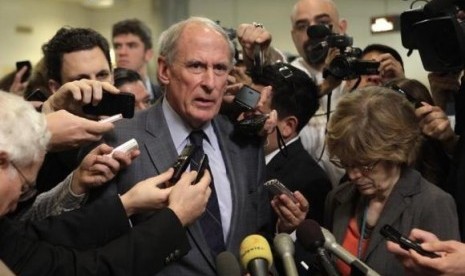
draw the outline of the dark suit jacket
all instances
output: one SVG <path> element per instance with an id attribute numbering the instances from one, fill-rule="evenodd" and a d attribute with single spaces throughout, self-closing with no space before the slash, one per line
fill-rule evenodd
<path id="1" fill-rule="evenodd" d="M 291 143 L 287 147 L 287 156 L 280 152 L 272 158 L 270 162 L 266 165 L 266 180 L 277 179 L 292 191 L 300 191 L 309 202 L 310 208 L 306 218 L 316 220 L 320 225 L 323 223 L 325 199 L 332 187 L 331 183 L 325 172 L 304 148 L 299 137 L 299 139 Z M 317 265 L 313 266 L 315 260 L 313 255 L 308 252 L 298 243 L 296 243 L 294 257 L 296 261 L 296 266 L 300 274 L 316 274 L 319 269 Z M 304 270 L 300 263 L 302 260 L 311 265 L 310 272 Z M 276 267 L 281 274 L 285 274 L 280 262 L 276 262 Z M 273 221 L 278 220 L 273 211 Z"/>
<path id="2" fill-rule="evenodd" d="M 418 228 L 435 233 L 441 240 L 460 239 L 456 209 L 454 201 L 451 196 L 436 186 L 424 180 L 418 172 L 412 169 L 407 168 L 402 171 L 400 179 L 394 187 L 385 205 L 378 221 L 372 232 L 366 254 L 362 261 L 382 275 L 404 275 L 404 270 L 400 262 L 386 248 L 386 243 L 379 231 L 385 224 L 389 224 L 407 237 L 412 228 Z M 332 231 L 338 243 L 342 244 L 351 217 L 355 214 L 358 219 L 362 216 L 362 211 L 355 211 L 356 204 L 360 195 L 354 184 L 346 183 L 334 189 L 328 196 L 325 219 L 328 229 Z"/>
<path id="3" fill-rule="evenodd" d="M 321 224 L 323 223 L 324 207 L 326 197 L 332 187 L 330 182 L 325 172 L 316 162 L 304 148 L 300 140 L 300 138 L 287 146 L 287 157 L 281 152 L 274 156 L 266 166 L 266 180 L 277 179 L 285 185 L 292 191 L 300 191 L 310 203 L 310 209 L 307 217 L 315 220 Z"/>
<path id="4" fill-rule="evenodd" d="M 152 275 L 169 263 L 180 257 L 188 251 L 189 247 L 184 229 L 174 213 L 169 209 L 163 209 L 148 220 L 129 231 L 129 224 L 120 200 L 116 196 L 103 199 L 90 206 L 41 221 L 25 225 L 10 220 L 6 218 L 0 218 L 0 258 L 16 273 L 22 275 Z"/>
<path id="5" fill-rule="evenodd" d="M 267 194 L 263 187 L 265 167 L 264 157 L 261 143 L 252 139 L 246 140 L 235 133 L 231 122 L 219 114 L 212 122 L 222 153 L 231 187 L 233 208 L 229 235 L 226 239 L 226 249 L 238 256 L 240 243 L 247 235 L 261 231 L 270 232 L 270 205 Z M 118 145 L 132 138 L 138 141 L 141 154 L 130 166 L 119 174 L 116 180 L 116 185 L 110 185 L 103 194 L 121 193 L 127 190 L 137 182 L 165 171 L 174 164 L 178 155 L 171 137 L 162 109 L 163 99 L 150 108 L 136 114 L 133 119 L 120 121 L 116 124 L 115 132 L 104 139 L 111 145 Z M 208 246 L 201 229 L 200 224 L 197 222 L 188 227 L 189 241 L 192 248 L 188 254 L 178 262 L 171 265 L 162 271 L 160 275 L 216 275 L 215 262 L 209 251 Z M 137 217 L 133 222 L 138 223 Z M 216 166 L 213 162 L 209 166 Z"/>

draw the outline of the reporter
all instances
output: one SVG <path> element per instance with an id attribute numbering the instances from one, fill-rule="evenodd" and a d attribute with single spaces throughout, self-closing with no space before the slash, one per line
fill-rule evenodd
<path id="1" fill-rule="evenodd" d="M 198 173 L 194 172 L 183 175 L 178 183 L 170 189 L 160 190 L 155 186 L 168 180 L 173 173 L 172 169 L 155 177 L 140 182 L 122 196 L 108 197 L 80 210 L 49 218 L 41 222 L 26 224 L 14 223 L 3 215 L 15 209 L 19 199 L 34 187 L 34 180 L 41 165 L 49 138 L 44 116 L 36 112 L 29 103 L 24 102 L 21 98 L 1 92 L 0 97 L 0 116 L 2 120 L 0 128 L 0 206 L 0 257 L 16 274 L 33 275 L 152 275 L 187 252 L 189 247 L 184 228 L 202 214 L 211 192 L 209 186 L 211 179 L 209 173 L 205 174 L 197 185 L 190 185 Z M 148 220 L 130 230 L 127 218 L 133 214 L 148 209 L 161 209 Z M 20 130 L 13 125 L 18 123 L 22 124 Z"/>

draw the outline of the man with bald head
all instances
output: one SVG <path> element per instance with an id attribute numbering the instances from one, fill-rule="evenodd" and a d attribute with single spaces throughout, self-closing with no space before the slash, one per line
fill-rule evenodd
<path id="1" fill-rule="evenodd" d="M 332 48 L 327 51 L 317 51 L 315 46 L 322 40 L 313 38 L 307 36 L 307 30 L 309 26 L 322 24 L 331 28 L 332 32 L 340 34 L 345 34 L 347 27 L 347 20 L 340 19 L 336 4 L 331 0 L 300 0 L 294 5 L 291 15 L 291 20 L 292 26 L 291 33 L 294 44 L 300 56 L 290 64 L 306 72 L 320 87 L 320 108 L 305 127 L 302 130 L 300 134 L 304 147 L 327 173 L 333 185 L 337 185 L 340 179 L 344 174 L 343 170 L 333 165 L 329 160 L 328 156 L 325 151 L 324 144 L 326 124 L 328 117 L 328 110 L 333 111 L 337 103 L 343 92 L 344 82 L 337 80 L 330 76 L 326 79 L 323 79 L 323 69 L 328 66 L 329 62 L 337 53 L 337 49 Z M 328 104 L 328 93 L 330 93 L 330 100 Z"/>
<path id="2" fill-rule="evenodd" d="M 132 138 L 138 141 L 141 154 L 128 169 L 121 173 L 115 183 L 109 183 L 103 193 L 122 193 L 130 188 L 131 183 L 157 175 L 171 167 L 185 146 L 189 144 L 200 146 L 208 157 L 210 170 L 213 178 L 212 193 L 205 214 L 188 229 L 191 251 L 182 258 L 175 254 L 168 261 L 177 261 L 166 267 L 160 275 L 216 275 L 215 257 L 220 252 L 226 250 L 238 255 L 241 241 L 248 235 L 259 232 L 271 232 L 275 229 L 270 224 L 271 209 L 267 194 L 263 186 L 265 167 L 265 161 L 260 137 L 244 137 L 234 131 L 233 125 L 226 116 L 219 114 L 227 83 L 228 75 L 233 65 L 234 48 L 223 29 L 216 23 L 206 18 L 194 17 L 175 24 L 162 33 L 159 39 L 158 79 L 165 91 L 161 99 L 150 108 L 135 114 L 133 119 L 119 122 L 116 126 L 113 134 L 107 136 L 105 140 L 112 145 L 118 145 Z M 132 220 L 135 225 L 146 218 L 138 217 Z M 209 220 L 213 225 L 205 226 Z"/>

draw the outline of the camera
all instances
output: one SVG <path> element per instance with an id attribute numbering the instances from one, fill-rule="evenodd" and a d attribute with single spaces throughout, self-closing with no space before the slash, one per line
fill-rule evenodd
<path id="1" fill-rule="evenodd" d="M 312 25 L 307 28 L 307 35 L 315 42 L 312 47 L 312 52 L 316 53 L 308 57 L 311 61 L 314 55 L 315 60 L 327 55 L 329 48 L 337 48 L 340 50 L 340 54 L 333 59 L 329 65 L 329 66 L 323 73 L 323 77 L 330 75 L 342 80 L 354 79 L 362 75 L 378 74 L 379 62 L 360 60 L 362 52 L 360 48 L 352 47 L 353 41 L 352 37 L 333 33 L 330 26 L 321 24 L 317 25 Z"/>
<path id="2" fill-rule="evenodd" d="M 403 46 L 409 50 L 409 56 L 414 49 L 418 49 L 423 66 L 425 70 L 438 72 L 451 71 L 458 71 L 463 69 L 465 64 L 465 21 L 457 19 L 458 10 L 465 10 L 465 2 L 462 0 L 432 0 L 426 4 L 423 8 L 411 9 L 402 13 L 400 18 L 401 24 L 401 37 Z"/>

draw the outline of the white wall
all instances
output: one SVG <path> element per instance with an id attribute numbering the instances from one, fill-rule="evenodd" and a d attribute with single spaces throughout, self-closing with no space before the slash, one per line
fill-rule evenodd
<path id="1" fill-rule="evenodd" d="M 108 10 L 91 10 L 83 8 L 74 0 L 0 0 L 0 32 L 2 39 L 0 46 L 0 75 L 14 68 L 14 61 L 24 59 L 29 59 L 35 62 L 41 57 L 40 46 L 52 36 L 58 28 L 64 25 L 87 27 L 91 27 L 102 33 L 105 37 L 110 38 L 111 26 L 114 22 L 126 18 L 136 17 L 148 23 L 152 29 L 155 40 L 163 28 L 163 18 L 168 11 L 161 10 L 163 2 L 172 0 L 115 0 L 116 5 Z M 189 14 L 209 17 L 214 20 L 220 20 L 222 26 L 236 28 L 239 23 L 256 21 L 262 23 L 273 35 L 273 44 L 279 49 L 292 53 L 296 53 L 290 34 L 291 26 L 289 16 L 295 0 L 187 0 Z M 348 34 L 354 37 L 354 46 L 363 47 L 371 43 L 383 43 L 395 48 L 401 53 L 404 60 L 407 77 L 418 79 L 427 84 L 426 76 L 417 53 L 410 57 L 406 58 L 406 51 L 402 46 L 400 40 L 400 33 L 371 35 L 369 31 L 370 16 L 399 13 L 407 9 L 411 1 L 391 0 L 336 0 L 341 16 L 347 19 L 349 23 Z M 15 29 L 17 25 L 31 26 L 33 30 L 30 34 L 15 33 Z M 150 65 L 150 72 L 154 72 L 155 60 Z M 179 1 L 175 3 L 183 3 L 187 1 Z M 186 9 L 183 5 L 180 9 Z"/>

